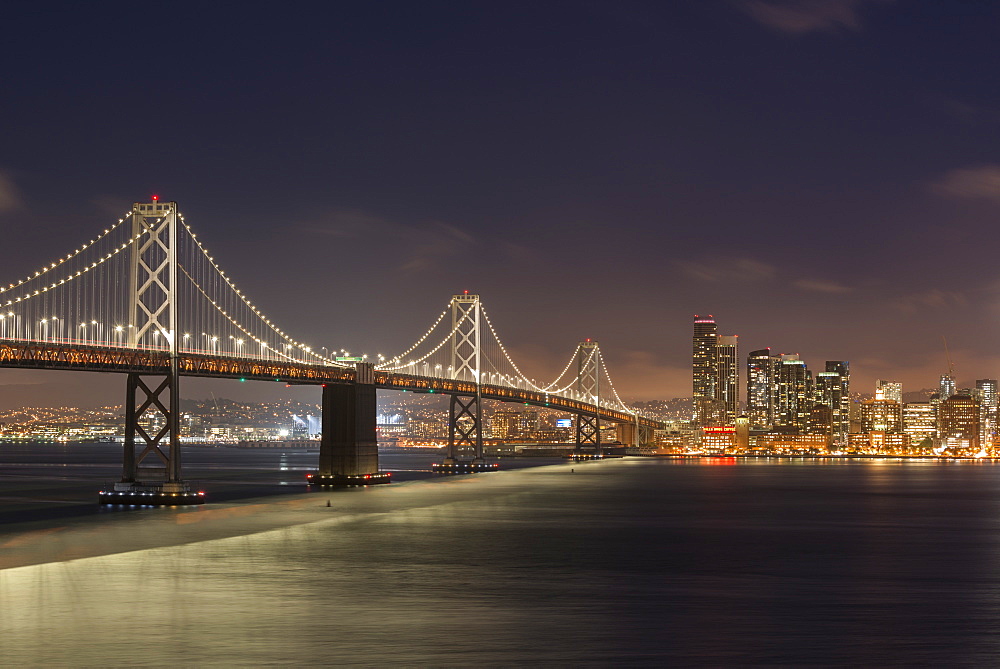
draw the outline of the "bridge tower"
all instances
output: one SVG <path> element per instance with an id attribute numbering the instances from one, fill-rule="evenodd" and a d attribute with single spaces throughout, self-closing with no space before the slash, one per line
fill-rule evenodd
<path id="1" fill-rule="evenodd" d="M 576 438 L 574 451 L 576 455 L 601 455 L 600 421 L 599 417 L 600 401 L 600 351 L 598 342 L 589 339 L 579 343 L 578 356 L 577 392 L 581 400 L 594 405 L 596 410 L 592 413 L 578 413 L 576 421 Z"/>
<path id="2" fill-rule="evenodd" d="M 447 456 L 442 466 L 436 467 L 436 471 L 476 471 L 495 468 L 485 464 L 483 449 L 481 374 L 481 307 L 479 295 L 466 293 L 453 295 L 451 302 L 451 321 L 452 325 L 450 377 L 455 380 L 472 382 L 475 390 L 470 393 L 452 394 L 450 401 L 449 436 Z"/>
<path id="3" fill-rule="evenodd" d="M 129 290 L 130 308 L 127 341 L 131 348 L 166 350 L 167 360 L 162 373 L 149 375 L 128 373 L 125 407 L 125 437 L 122 480 L 110 491 L 102 491 L 99 498 L 103 503 L 176 504 L 197 504 L 203 501 L 201 494 L 192 491 L 181 475 L 179 415 L 179 357 L 177 291 L 179 214 L 176 202 L 160 202 L 155 195 L 152 202 L 133 204 L 131 215 L 131 236 Z M 143 466 L 148 460 L 160 466 Z M 142 449 L 137 455 L 137 436 Z"/>

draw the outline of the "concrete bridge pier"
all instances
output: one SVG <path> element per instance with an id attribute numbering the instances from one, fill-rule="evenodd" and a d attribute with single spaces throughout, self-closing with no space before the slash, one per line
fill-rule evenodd
<path id="1" fill-rule="evenodd" d="M 309 484 L 314 485 L 345 486 L 369 485 L 390 482 L 390 474 L 379 471 L 376 429 L 376 388 L 374 384 L 374 371 L 372 363 L 358 363 L 355 384 L 325 384 L 322 393 L 322 430 L 318 473 L 309 475 Z"/>

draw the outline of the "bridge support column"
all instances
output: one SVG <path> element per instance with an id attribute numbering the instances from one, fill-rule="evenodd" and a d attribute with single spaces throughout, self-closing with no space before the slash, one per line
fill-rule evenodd
<path id="1" fill-rule="evenodd" d="M 595 414 L 576 414 L 576 439 L 574 451 L 574 458 L 581 459 L 597 459 L 603 456 L 601 444 L 600 423 L 599 417 Z"/>
<path id="2" fill-rule="evenodd" d="M 182 479 L 180 443 L 178 375 L 174 359 L 170 372 L 162 376 L 143 376 L 133 373 L 128 374 L 125 407 L 125 441 L 123 451 L 123 472 L 121 481 L 99 493 L 99 502 L 106 504 L 149 505 L 179 505 L 200 504 L 204 502 L 204 493 L 192 491 L 188 483 Z M 161 466 L 142 466 L 150 457 Z M 143 448 L 136 454 L 137 437 Z"/>
<path id="3" fill-rule="evenodd" d="M 484 458 L 482 428 L 481 396 L 477 394 L 472 396 L 462 396 L 452 395 L 450 402 L 449 431 L 449 440 L 447 456 L 443 463 L 433 465 L 431 470 L 442 473 L 463 473 L 495 470 L 499 468 L 498 463 L 488 464 Z"/>
<path id="4" fill-rule="evenodd" d="M 639 447 L 636 425 L 633 423 L 617 423 L 615 427 L 618 441 L 626 447 Z"/>
<path id="5" fill-rule="evenodd" d="M 310 485 L 355 486 L 390 482 L 390 475 L 379 471 L 376 429 L 376 394 L 373 365 L 369 363 L 358 363 L 355 384 L 328 384 L 323 387 L 322 402 L 322 431 L 318 473 L 309 476 Z"/>

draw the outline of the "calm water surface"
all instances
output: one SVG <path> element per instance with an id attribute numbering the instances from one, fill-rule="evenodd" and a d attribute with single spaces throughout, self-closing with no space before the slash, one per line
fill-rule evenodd
<path id="1" fill-rule="evenodd" d="M 0 665 L 307 664 L 441 666 L 602 666 L 893 665 L 926 666 L 996 665 L 1000 656 L 1000 466 L 992 464 L 882 461 L 666 460 L 636 459 L 548 466 L 436 480 L 413 480 L 379 488 L 213 503 L 196 510 L 153 509 L 15 524 L 0 536 L 0 559 L 45 562 L 0 570 Z M 0 484 L 25 490 L 4 467 Z"/>

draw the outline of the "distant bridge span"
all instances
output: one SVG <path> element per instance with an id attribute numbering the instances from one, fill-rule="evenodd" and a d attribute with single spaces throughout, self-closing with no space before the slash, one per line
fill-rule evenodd
<path id="1" fill-rule="evenodd" d="M 448 463 L 468 469 L 484 464 L 482 399 L 515 402 L 572 413 L 576 418 L 576 450 L 601 453 L 601 421 L 618 424 L 619 439 L 634 444 L 647 443 L 661 423 L 641 415 L 622 401 L 612 383 L 597 341 L 580 341 L 560 374 L 551 382 L 540 382 L 524 374 L 504 345 L 477 294 L 456 294 L 428 330 L 399 356 L 351 356 L 346 350 L 305 345 L 280 328 L 232 282 L 187 224 L 175 203 L 154 200 L 134 203 L 130 212 L 85 244 L 0 289 L 0 367 L 126 373 L 124 473 L 111 501 L 175 502 L 193 496 L 180 474 L 179 380 L 182 376 L 229 378 L 322 386 L 323 424 L 318 480 L 334 483 L 367 483 L 388 478 L 379 472 L 375 427 L 375 391 L 384 389 L 443 394 L 450 398 Z M 165 425 L 154 433 L 146 432 L 152 423 Z M 142 466 L 147 458 L 163 467 Z"/>

